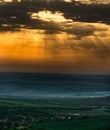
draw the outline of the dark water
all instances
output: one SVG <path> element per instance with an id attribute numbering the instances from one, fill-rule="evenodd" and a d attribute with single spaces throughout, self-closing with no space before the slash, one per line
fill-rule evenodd
<path id="1" fill-rule="evenodd" d="M 71 98 L 76 97 L 74 98 L 87 97 L 100 97 L 109 96 L 110 94 L 110 75 L 90 75 L 72 74 L 47 74 L 25 73 L 0 73 L 0 97 L 13 97 L 26 98 L 49 97 L 67 97 Z"/>

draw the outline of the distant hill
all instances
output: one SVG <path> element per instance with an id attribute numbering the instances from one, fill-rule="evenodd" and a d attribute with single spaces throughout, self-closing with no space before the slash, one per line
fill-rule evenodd
<path id="1" fill-rule="evenodd" d="M 82 97 L 100 97 L 109 96 L 110 94 L 110 75 L 96 75 L 84 74 L 86 75 L 78 74 L 60 74 L 32 73 L 0 73 L 0 97 L 7 97 L 11 96 L 22 97 L 27 97 L 31 98 L 38 97 L 69 97 L 69 98 L 73 97 L 77 98 Z"/>

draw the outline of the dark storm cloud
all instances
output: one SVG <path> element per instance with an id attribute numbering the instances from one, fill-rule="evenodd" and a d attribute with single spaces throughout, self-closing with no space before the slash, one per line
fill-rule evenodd
<path id="1" fill-rule="evenodd" d="M 48 22 L 36 19 L 36 20 L 31 18 L 30 15 L 31 12 L 36 12 L 36 13 L 42 10 L 49 10 L 53 12 L 54 13 L 55 11 L 59 11 L 63 13 L 65 18 L 70 19 L 74 20 L 72 21 L 89 22 L 100 22 L 108 24 L 110 23 L 110 16 L 109 14 L 110 10 L 110 6 L 109 4 L 103 5 L 86 5 L 76 2 L 69 3 L 69 2 L 60 1 L 60 0 L 48 2 L 44 1 L 37 1 L 37 2 L 33 0 L 32 2 L 22 2 L 16 3 L 18 2 L 10 3 L 0 3 L 0 31 L 16 31 L 21 29 L 22 28 L 41 29 L 43 29 L 47 31 L 47 33 L 53 33 L 58 31 L 59 33 L 59 27 L 56 25 L 52 23 L 48 23 Z M 86 28 L 86 33 L 90 33 L 90 34 L 95 30 L 92 28 L 94 30 L 89 29 L 88 31 Z"/>

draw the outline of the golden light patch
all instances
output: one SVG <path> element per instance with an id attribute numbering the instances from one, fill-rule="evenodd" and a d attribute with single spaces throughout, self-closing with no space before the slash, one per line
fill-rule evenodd
<path id="1" fill-rule="evenodd" d="M 52 11 L 45 10 L 47 11 L 43 10 L 45 11 L 40 11 L 37 13 L 32 13 L 31 18 L 34 19 L 42 19 L 40 20 L 51 22 L 49 21 L 60 22 L 73 21 L 71 20 L 67 20 L 63 15 L 63 13 L 58 12 L 58 11 L 54 13 L 50 12 Z"/>
<path id="2" fill-rule="evenodd" d="M 72 2 L 72 0 L 63 0 L 66 2 Z"/>
<path id="3" fill-rule="evenodd" d="M 74 0 L 85 4 L 110 4 L 110 0 Z"/>
<path id="4" fill-rule="evenodd" d="M 75 30 L 79 28 L 75 24 L 74 22 L 71 29 L 67 31 L 65 26 L 64 32 L 48 34 L 45 33 L 45 30 L 30 30 L 26 29 L 18 32 L 5 32 L 0 34 L 0 70 L 12 70 L 29 71 L 53 72 L 61 72 L 59 71 L 66 72 L 75 72 L 73 71 L 79 72 L 77 71 L 82 72 L 82 71 L 87 72 L 89 71 L 94 72 L 98 71 L 101 72 L 109 72 L 110 70 L 109 68 L 110 64 L 110 43 L 109 45 L 110 37 L 110 27 L 104 24 L 98 24 L 91 23 L 91 27 L 90 24 L 83 23 L 81 24 L 80 23 L 76 24 L 78 25 L 80 30 Z M 80 34 L 79 31 L 81 30 L 82 25 L 83 24 L 84 28 L 84 30 L 82 27 L 82 33 L 84 33 L 84 35 L 82 35 L 80 39 L 75 36 Z M 93 29 L 94 33 L 89 33 L 92 29 L 93 26 L 95 28 Z M 27 65 L 27 70 L 26 68 Z"/>
<path id="5" fill-rule="evenodd" d="M 4 2 L 12 2 L 12 0 L 4 0 Z"/>

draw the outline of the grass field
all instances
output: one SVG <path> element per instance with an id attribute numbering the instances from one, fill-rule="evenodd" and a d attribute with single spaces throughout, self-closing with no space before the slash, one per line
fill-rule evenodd
<path id="1" fill-rule="evenodd" d="M 109 130 L 110 128 L 110 124 L 109 126 L 110 120 L 110 116 L 109 118 L 107 117 L 96 117 L 94 118 L 95 117 L 88 119 L 77 120 L 63 121 L 54 122 L 44 123 L 39 124 L 34 126 L 34 128 L 45 128 L 51 130 L 104 130 L 108 129 Z"/>
<path id="2" fill-rule="evenodd" d="M 110 130 L 110 113 L 109 100 L 109 96 L 108 98 L 102 99 L 52 99 L 25 99 L 6 99 L 1 98 L 0 101 L 0 130 Z"/>
<path id="3" fill-rule="evenodd" d="M 16 107 L 31 107 L 29 106 L 36 107 L 56 107 L 54 106 L 59 107 L 70 107 L 68 108 L 73 107 L 73 108 L 76 107 L 81 107 L 81 105 L 85 107 L 90 107 L 94 106 L 99 107 L 97 106 L 102 107 L 100 106 L 110 107 L 110 97 L 105 97 L 103 98 L 77 98 L 79 99 L 75 98 L 77 99 L 73 98 L 49 98 L 33 99 L 20 99 L 14 98 L 16 99 L 12 98 L 9 99 L 5 98 L 0 98 L 0 106 L 3 105 L 1 106 Z"/>

